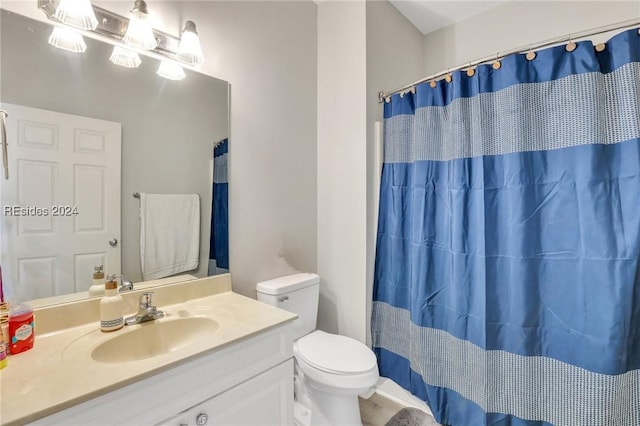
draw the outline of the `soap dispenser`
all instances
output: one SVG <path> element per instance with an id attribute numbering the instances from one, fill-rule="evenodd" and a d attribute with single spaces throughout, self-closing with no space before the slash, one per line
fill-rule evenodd
<path id="1" fill-rule="evenodd" d="M 105 278 L 102 265 L 94 267 L 93 279 L 93 283 L 89 289 L 89 297 L 98 296 L 103 296 L 105 293 Z"/>
<path id="2" fill-rule="evenodd" d="M 100 301 L 100 320 L 101 330 L 105 332 L 114 331 L 123 327 L 123 304 L 122 299 L 117 289 L 116 275 L 109 275 L 105 284 L 105 294 Z"/>

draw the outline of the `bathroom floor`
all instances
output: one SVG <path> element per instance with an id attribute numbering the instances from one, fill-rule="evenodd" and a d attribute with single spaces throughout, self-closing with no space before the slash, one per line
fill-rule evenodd
<path id="1" fill-rule="evenodd" d="M 368 399 L 359 398 L 361 418 L 364 426 L 439 426 L 432 417 L 415 409 L 406 410 L 404 405 L 398 403 L 376 393 L 375 393 Z"/>

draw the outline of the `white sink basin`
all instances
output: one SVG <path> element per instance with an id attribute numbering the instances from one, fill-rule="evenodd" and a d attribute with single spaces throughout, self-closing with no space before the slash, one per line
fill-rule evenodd
<path id="1" fill-rule="evenodd" d="M 212 319 L 201 317 L 188 317 L 184 318 L 151 321 L 136 326 L 126 327 L 113 333 L 112 337 L 100 344 L 92 351 L 91 356 L 95 361 L 106 363 L 120 363 L 145 359 L 172 352 L 199 342 L 204 338 L 215 332 L 220 325 Z"/>

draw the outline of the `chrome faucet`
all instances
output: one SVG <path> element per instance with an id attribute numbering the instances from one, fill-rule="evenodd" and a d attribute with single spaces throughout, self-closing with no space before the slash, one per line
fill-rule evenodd
<path id="1" fill-rule="evenodd" d="M 139 306 L 137 314 L 133 316 L 125 318 L 125 325 L 131 325 L 138 324 L 154 320 L 165 316 L 165 313 L 163 311 L 157 310 L 156 306 L 152 305 L 153 292 L 144 292 L 140 297 L 139 302 Z"/>
<path id="2" fill-rule="evenodd" d="M 132 291 L 133 289 L 133 285 L 132 281 L 128 280 L 124 275 L 120 275 L 120 285 L 119 292 L 121 293 L 127 291 Z"/>

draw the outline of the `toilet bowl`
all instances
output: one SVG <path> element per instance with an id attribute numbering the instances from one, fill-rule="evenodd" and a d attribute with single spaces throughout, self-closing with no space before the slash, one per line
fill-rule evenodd
<path id="1" fill-rule="evenodd" d="M 362 343 L 349 337 L 328 333 L 315 329 L 319 288 L 319 277 L 315 274 L 296 274 L 263 282 L 257 284 L 258 300 L 298 314 L 298 319 L 294 321 L 294 347 L 295 371 L 294 378 L 295 400 L 294 418 L 298 426 L 362 426 L 357 395 L 368 392 L 376 383 L 379 377 L 376 358 L 373 352 Z"/>
<path id="2" fill-rule="evenodd" d="M 311 414 L 311 418 L 296 416 L 296 422 L 300 425 L 337 425 L 352 426 L 361 425 L 359 407 L 357 396 L 368 391 L 377 381 L 379 376 L 375 356 L 372 351 L 361 343 L 353 339 L 320 331 L 315 331 L 294 342 L 294 353 L 297 369 L 297 378 L 303 382 L 308 401 L 298 397 L 296 403 L 307 404 Z"/>

